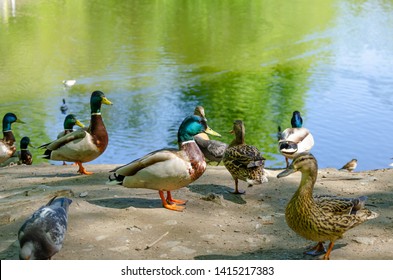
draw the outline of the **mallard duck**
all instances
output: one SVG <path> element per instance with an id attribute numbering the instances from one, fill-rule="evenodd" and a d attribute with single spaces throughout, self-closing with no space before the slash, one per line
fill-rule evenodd
<path id="1" fill-rule="evenodd" d="M 31 153 L 28 148 L 29 146 L 33 147 L 32 146 L 30 142 L 30 138 L 26 136 L 22 138 L 20 142 L 20 150 L 18 154 L 19 160 L 19 164 L 31 165 L 33 161 L 33 157 Z"/>
<path id="2" fill-rule="evenodd" d="M 292 159 L 299 154 L 303 152 L 309 152 L 312 148 L 314 144 L 314 140 L 312 135 L 309 130 L 303 127 L 303 120 L 299 111 L 294 111 L 291 119 L 291 123 L 292 127 L 286 129 L 278 134 L 279 139 L 278 143 L 278 147 L 280 152 L 285 158 L 287 168 L 289 165 L 288 158 Z"/>
<path id="3" fill-rule="evenodd" d="M 68 107 L 64 98 L 62 99 L 62 103 L 60 107 L 60 112 L 61 110 L 62 114 L 66 114 L 67 110 L 68 112 Z"/>
<path id="4" fill-rule="evenodd" d="M 268 181 L 264 167 L 265 159 L 257 148 L 253 146 L 245 144 L 245 129 L 243 121 L 239 120 L 235 120 L 233 126 L 233 130 L 230 132 L 235 134 L 235 138 L 229 145 L 224 154 L 223 163 L 232 176 L 235 181 L 235 189 L 234 194 L 243 194 L 245 191 L 239 191 L 238 186 L 238 180 L 246 181 L 249 185 L 249 187 L 256 184 L 261 184 Z"/>
<path id="5" fill-rule="evenodd" d="M 196 116 L 189 116 L 183 120 L 178 130 L 178 139 L 179 149 L 165 149 L 154 151 L 125 165 L 112 170 L 113 174 L 110 175 L 107 184 L 118 184 L 128 188 L 142 188 L 158 190 L 163 206 L 169 210 L 182 211 L 186 202 L 182 200 L 173 199 L 171 195 L 171 191 L 184 187 L 196 180 L 203 174 L 206 168 L 206 163 L 203 155 L 192 137 L 198 133 L 205 132 L 212 135 L 220 136 L 219 134 L 208 127 L 206 119 Z M 163 197 L 166 190 L 167 198 Z"/>
<path id="6" fill-rule="evenodd" d="M 324 259 L 329 259 L 333 247 L 336 240 L 342 238 L 343 234 L 350 229 L 366 221 L 377 217 L 378 214 L 365 208 L 365 202 L 367 198 L 363 196 L 356 198 L 341 198 L 333 196 L 319 196 L 313 197 L 313 189 L 317 179 L 318 169 L 317 161 L 313 155 L 309 153 L 302 153 L 296 156 L 288 168 L 276 176 L 279 178 L 287 176 L 299 170 L 302 174 L 300 185 L 286 207 L 285 215 L 287 224 L 291 229 L 304 238 L 318 242 L 318 244 L 305 254 L 317 255 L 325 252 Z M 324 247 L 323 242 L 328 240 L 331 241 L 326 252 Z"/>
<path id="7" fill-rule="evenodd" d="M 347 163 L 341 168 L 338 170 L 349 170 L 347 171 L 351 172 L 356 169 L 357 165 L 357 159 L 353 159 Z"/>
<path id="8" fill-rule="evenodd" d="M 222 160 L 225 151 L 228 146 L 229 145 L 225 143 L 220 141 L 215 140 L 211 140 L 207 134 L 203 132 L 194 136 L 194 138 L 197 144 L 201 150 L 207 160 L 215 162 L 217 162 L 218 166 Z M 197 106 L 194 111 L 194 115 L 201 116 L 199 117 L 205 118 L 205 112 L 203 107 L 201 106 Z"/>
<path id="9" fill-rule="evenodd" d="M 82 128 L 86 127 L 84 125 L 84 124 L 79 121 L 74 114 L 70 114 L 68 115 L 67 115 L 64 121 L 63 126 L 64 130 L 59 133 L 57 137 L 57 139 L 61 138 L 61 137 L 74 131 L 73 127 L 76 125 Z M 63 165 L 66 165 L 66 163 L 67 162 L 63 161 Z"/>
<path id="10" fill-rule="evenodd" d="M 46 148 L 43 157 L 51 160 L 76 162 L 79 167 L 78 173 L 89 175 L 94 172 L 89 172 L 83 167 L 82 163 L 88 162 L 94 160 L 104 152 L 108 144 L 108 136 L 101 114 L 101 105 L 104 104 L 110 105 L 112 104 L 101 91 L 94 91 L 91 96 L 90 102 L 91 112 L 91 118 L 90 125 L 87 129 L 77 130 L 67 134 L 52 142 L 40 146 L 40 148 Z"/>
<path id="11" fill-rule="evenodd" d="M 73 128 L 76 125 L 82 128 L 86 127 L 84 125 L 84 124 L 79 121 L 74 114 L 70 114 L 65 117 L 63 125 L 64 130 L 59 133 L 57 137 L 57 139 L 58 139 L 74 131 Z"/>
<path id="12" fill-rule="evenodd" d="M 62 247 L 67 228 L 68 212 L 69 205 L 72 203 L 72 200 L 64 197 L 60 198 L 54 197 L 44 206 L 35 211 L 32 216 L 27 219 L 18 231 L 18 238 L 20 246 L 19 258 L 23 260 L 42 260 L 51 259 L 55 254 L 59 252 Z"/>
<path id="13" fill-rule="evenodd" d="M 15 142 L 15 138 L 12 131 L 11 127 L 12 123 L 16 122 L 20 123 L 24 123 L 24 122 L 18 119 L 14 113 L 8 113 L 4 115 L 2 125 L 4 126 L 2 127 L 3 133 L 4 138 L 0 140 L 0 163 L 4 162 L 8 159 L 16 152 L 16 148 L 14 144 Z"/>

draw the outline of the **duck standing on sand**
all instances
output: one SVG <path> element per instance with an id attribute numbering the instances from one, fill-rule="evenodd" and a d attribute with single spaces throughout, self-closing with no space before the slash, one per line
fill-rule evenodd
<path id="1" fill-rule="evenodd" d="M 211 140 L 207 134 L 203 132 L 194 136 L 195 141 L 207 160 L 209 160 L 209 162 L 217 162 L 217 165 L 219 165 L 223 158 L 225 151 L 228 146 L 229 145 L 225 143 L 220 141 L 215 140 Z M 203 107 L 201 106 L 197 106 L 194 111 L 194 115 L 201 116 L 199 117 L 205 118 L 205 112 Z"/>
<path id="2" fill-rule="evenodd" d="M 24 123 L 24 122 L 18 119 L 14 113 L 8 113 L 4 115 L 2 125 L 3 136 L 5 136 L 0 141 L 0 163 L 4 162 L 8 159 L 15 153 L 16 149 L 15 144 L 14 146 L 15 140 L 15 138 L 12 131 L 11 127 L 12 123 L 16 122 L 20 123 Z"/>
<path id="3" fill-rule="evenodd" d="M 179 149 L 161 149 L 150 153 L 125 165 L 112 170 L 113 174 L 110 175 L 107 184 L 118 184 L 128 188 L 143 188 L 157 190 L 161 199 L 163 207 L 170 210 L 183 211 L 185 207 L 183 205 L 188 201 L 172 199 L 171 191 L 185 187 L 199 178 L 204 172 L 206 168 L 206 163 L 203 155 L 193 138 L 196 134 L 203 132 L 213 135 L 220 136 L 219 134 L 208 127 L 206 119 L 193 115 L 184 119 L 178 130 L 178 139 Z M 167 197 L 164 196 L 164 192 L 167 192 Z"/>
<path id="4" fill-rule="evenodd" d="M 68 216 L 68 210 L 69 206 L 72 202 L 72 200 L 64 197 L 60 198 L 53 197 L 46 205 L 41 207 L 28 218 L 21 227 L 18 232 L 18 238 L 20 246 L 19 258 L 22 260 L 47 260 L 52 258 L 55 254 L 59 252 L 62 247 L 67 228 Z"/>
<path id="5" fill-rule="evenodd" d="M 232 176 L 235 181 L 235 189 L 234 194 L 242 194 L 246 192 L 238 190 L 238 180 L 246 181 L 249 185 L 249 187 L 256 184 L 261 184 L 268 181 L 265 169 L 264 168 L 265 159 L 257 148 L 254 146 L 249 145 L 245 143 L 245 129 L 243 121 L 237 119 L 234 123 L 231 133 L 235 133 L 235 138 L 229 145 L 224 154 L 223 163 Z"/>
<path id="6" fill-rule="evenodd" d="M 365 208 L 366 197 L 362 196 L 357 198 L 343 198 L 332 196 L 319 196 L 313 197 L 313 189 L 317 179 L 318 169 L 317 161 L 313 155 L 308 153 L 302 153 L 294 158 L 290 166 L 285 170 L 277 175 L 278 178 L 287 176 L 299 170 L 302 174 L 300 184 L 297 190 L 287 205 L 285 213 L 286 221 L 289 227 L 298 234 L 306 239 L 318 242 L 318 244 L 305 254 L 316 255 L 325 253 L 323 259 L 328 260 L 334 245 L 335 241 L 342 238 L 344 233 L 350 229 L 363 223 L 368 220 L 376 218 L 378 214 Z M 322 242 L 327 240 L 331 241 L 326 252 Z"/>
<path id="7" fill-rule="evenodd" d="M 43 157 L 44 158 L 52 160 L 76 162 L 79 167 L 78 172 L 82 174 L 89 175 L 93 173 L 88 171 L 83 167 L 82 163 L 88 162 L 93 160 L 100 156 L 105 150 L 109 141 L 108 136 L 101 114 L 101 104 L 112 105 L 112 104 L 105 96 L 103 92 L 99 91 L 94 91 L 91 96 L 90 102 L 91 114 L 91 118 L 90 125 L 87 129 L 77 130 L 66 135 L 52 142 L 40 146 L 40 148 L 46 148 Z"/>
<path id="8" fill-rule="evenodd" d="M 74 131 L 73 127 L 76 125 L 82 128 L 84 128 L 84 124 L 79 121 L 74 114 L 71 114 L 67 115 L 64 121 L 63 126 L 64 130 L 58 134 L 57 139 L 58 139 Z M 66 165 L 66 163 L 67 162 L 63 161 L 63 165 Z"/>
<path id="9" fill-rule="evenodd" d="M 289 164 L 288 158 L 292 159 L 296 156 L 301 153 L 310 151 L 314 145 L 314 139 L 312 135 L 309 130 L 303 127 L 303 120 L 299 111 L 294 111 L 291 120 L 291 128 L 288 128 L 281 132 L 279 127 L 278 138 L 278 147 L 281 154 L 285 157 L 286 163 L 287 168 Z"/>

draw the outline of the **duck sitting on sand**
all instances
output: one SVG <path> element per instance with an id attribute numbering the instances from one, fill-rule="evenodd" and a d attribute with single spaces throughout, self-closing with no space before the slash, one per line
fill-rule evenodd
<path id="1" fill-rule="evenodd" d="M 308 129 L 303 127 L 303 120 L 299 111 L 294 111 L 291 120 L 291 128 L 288 128 L 281 132 L 278 132 L 278 147 L 281 154 L 285 157 L 286 163 L 286 167 L 290 166 L 289 165 L 289 160 L 287 159 L 292 159 L 301 153 L 310 151 L 314 145 L 314 139 L 312 135 Z"/>
<path id="2" fill-rule="evenodd" d="M 17 118 L 17 116 L 13 113 L 8 113 L 4 115 L 2 125 L 3 125 L 2 129 L 3 133 L 3 139 L 0 139 L 0 163 L 4 162 L 13 156 L 16 151 L 16 148 L 14 144 L 15 142 L 15 138 L 11 128 L 12 123 L 16 122 L 20 123 L 24 123 L 24 122 Z"/>

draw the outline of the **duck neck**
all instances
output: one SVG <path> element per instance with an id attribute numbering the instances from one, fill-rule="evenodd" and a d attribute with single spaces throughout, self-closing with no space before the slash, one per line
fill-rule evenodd
<path id="1" fill-rule="evenodd" d="M 204 172 L 206 168 L 206 164 L 204 156 L 200 149 L 194 140 L 189 140 L 180 143 L 180 150 L 185 152 L 191 165 L 190 175 L 193 180 L 195 180 L 199 178 Z"/>
<path id="2" fill-rule="evenodd" d="M 230 143 L 229 147 L 238 146 L 236 145 L 241 145 L 245 144 L 245 134 L 241 131 L 237 133 L 236 132 L 235 139 Z"/>
<path id="3" fill-rule="evenodd" d="M 95 143 L 99 148 L 105 149 L 108 143 L 108 136 L 104 123 L 102 119 L 101 113 L 92 113 L 91 116 L 90 126 L 88 132 L 89 130 L 90 134 L 94 135 Z"/>
<path id="4" fill-rule="evenodd" d="M 308 198 L 312 198 L 313 190 L 317 177 L 317 172 L 313 172 L 311 169 L 310 171 L 302 173 L 301 180 L 299 187 L 296 193 L 298 195 L 302 197 Z"/>
<path id="5" fill-rule="evenodd" d="M 10 145 L 13 145 L 15 142 L 15 138 L 11 129 L 9 130 L 3 130 L 3 134 L 4 138 L 3 137 L 4 142 L 5 142 Z"/>

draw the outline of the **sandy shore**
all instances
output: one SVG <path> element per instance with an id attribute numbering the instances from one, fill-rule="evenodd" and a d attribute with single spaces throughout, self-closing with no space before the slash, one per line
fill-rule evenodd
<path id="1" fill-rule="evenodd" d="M 86 165 L 87 169 L 96 173 L 90 176 L 78 175 L 75 166 L 57 166 L 46 164 L 30 166 L 17 166 L 0 168 L 0 259 L 17 259 L 19 246 L 17 240 L 17 233 L 24 220 L 54 195 L 64 195 L 73 198 L 69 213 L 69 226 L 63 248 L 53 259 L 149 259 L 300 259 L 315 259 L 301 253 L 313 243 L 296 235 L 286 224 L 284 215 L 285 207 L 299 184 L 300 172 L 278 180 L 276 176 L 280 170 L 269 170 L 269 183 L 248 188 L 246 183 L 241 182 L 241 188 L 246 190 L 246 194 L 241 196 L 231 194 L 234 182 L 224 166 L 210 166 L 201 178 L 189 186 L 173 192 L 173 197 L 188 200 L 185 212 L 170 211 L 163 208 L 157 192 L 143 189 L 129 189 L 119 186 L 109 186 L 105 184 L 109 171 L 117 165 Z M 314 193 L 351 197 L 363 195 L 368 195 L 368 207 L 380 214 L 378 218 L 367 222 L 347 232 L 343 239 L 338 241 L 331 255 L 331 259 L 393 259 L 393 169 L 388 169 L 349 173 L 332 169 L 321 169 L 319 173 Z"/>

